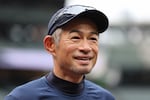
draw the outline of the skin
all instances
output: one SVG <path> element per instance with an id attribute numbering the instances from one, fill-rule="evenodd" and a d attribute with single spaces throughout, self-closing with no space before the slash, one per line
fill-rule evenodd
<path id="1" fill-rule="evenodd" d="M 71 21 L 64 26 L 62 28 L 59 42 L 56 44 L 54 41 L 53 37 L 50 35 L 45 36 L 44 41 L 44 45 L 46 50 L 51 54 L 52 54 L 54 60 L 54 64 L 53 71 L 56 76 L 62 79 L 75 83 L 80 83 L 82 80 L 84 75 L 90 72 L 94 66 L 96 62 L 98 54 L 98 38 L 99 38 L 96 25 L 90 20 L 85 18 L 78 18 Z"/>

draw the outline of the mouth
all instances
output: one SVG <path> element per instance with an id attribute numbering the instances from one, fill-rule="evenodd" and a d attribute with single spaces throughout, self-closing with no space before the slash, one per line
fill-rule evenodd
<path id="1" fill-rule="evenodd" d="M 93 57 L 87 56 L 76 56 L 78 57 L 74 57 L 77 62 L 82 65 L 88 65 L 90 62 L 92 58 Z"/>

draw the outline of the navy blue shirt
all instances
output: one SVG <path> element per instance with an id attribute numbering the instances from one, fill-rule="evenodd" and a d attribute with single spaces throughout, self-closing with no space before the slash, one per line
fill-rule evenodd
<path id="1" fill-rule="evenodd" d="M 5 100 L 115 100 L 111 93 L 105 89 L 97 85 L 92 82 L 85 79 L 80 83 L 78 84 L 73 83 L 60 79 L 53 74 L 51 73 L 47 76 L 49 77 L 45 77 L 45 76 L 36 80 L 29 82 L 23 85 L 17 87 L 5 97 Z"/>

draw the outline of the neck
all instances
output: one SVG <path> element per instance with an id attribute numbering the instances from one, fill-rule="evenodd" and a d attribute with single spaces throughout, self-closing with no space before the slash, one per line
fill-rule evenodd
<path id="1" fill-rule="evenodd" d="M 57 77 L 70 82 L 75 83 L 80 83 L 83 79 L 84 75 L 79 75 L 72 73 L 70 73 L 66 71 L 65 72 L 59 71 L 56 69 L 54 69 L 53 72 Z"/>
<path id="2" fill-rule="evenodd" d="M 73 94 L 81 94 L 84 88 L 84 79 L 81 79 L 83 80 L 79 83 L 74 83 L 58 78 L 53 72 L 51 73 L 47 76 L 47 81 L 48 79 L 49 83 L 56 87 L 57 89 L 64 93 Z"/>

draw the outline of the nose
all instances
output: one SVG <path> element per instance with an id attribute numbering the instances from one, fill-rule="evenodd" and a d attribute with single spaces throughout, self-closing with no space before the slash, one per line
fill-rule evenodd
<path id="1" fill-rule="evenodd" d="M 90 45 L 87 40 L 83 40 L 81 43 L 80 47 L 79 45 L 79 50 L 84 53 L 89 53 L 92 49 Z"/>

